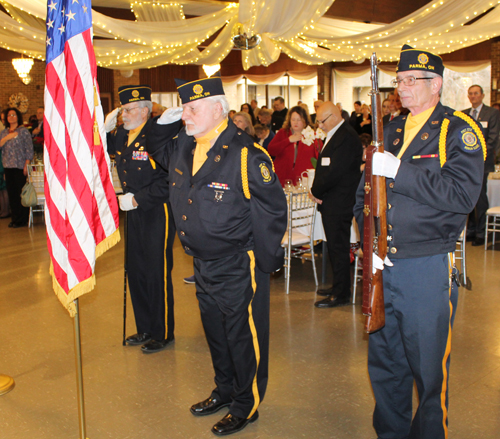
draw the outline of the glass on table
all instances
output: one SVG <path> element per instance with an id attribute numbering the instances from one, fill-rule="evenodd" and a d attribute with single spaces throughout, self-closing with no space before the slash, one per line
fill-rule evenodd
<path id="1" fill-rule="evenodd" d="M 284 191 L 288 193 L 289 193 L 293 192 L 294 188 L 292 181 L 293 180 L 287 179 L 284 184 Z"/>

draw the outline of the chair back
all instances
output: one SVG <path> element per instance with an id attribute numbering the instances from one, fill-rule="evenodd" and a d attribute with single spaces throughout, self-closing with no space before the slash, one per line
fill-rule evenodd
<path id="1" fill-rule="evenodd" d="M 38 205 L 42 205 L 45 201 L 44 188 L 44 163 L 39 163 L 35 164 L 28 164 L 28 179 L 30 183 L 32 183 L 35 189 L 37 196 Z"/>

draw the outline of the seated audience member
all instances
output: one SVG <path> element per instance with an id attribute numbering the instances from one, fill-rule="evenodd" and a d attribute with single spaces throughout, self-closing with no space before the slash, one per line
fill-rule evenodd
<path id="1" fill-rule="evenodd" d="M 260 108 L 259 109 L 257 100 L 253 99 L 252 99 L 250 103 L 250 105 L 253 111 L 253 113 L 256 119 L 257 119 Z"/>
<path id="2" fill-rule="evenodd" d="M 246 103 L 245 103 L 241 105 L 240 111 L 243 112 L 244 112 L 250 115 L 252 123 L 252 125 L 255 125 L 257 121 L 256 120 L 253 110 L 250 104 Z"/>
<path id="3" fill-rule="evenodd" d="M 267 150 L 270 142 L 275 136 L 276 135 L 272 132 L 271 132 L 269 127 L 259 124 L 258 124 L 254 126 L 256 136 L 259 138 L 259 142 L 257 142 Z"/>
<path id="4" fill-rule="evenodd" d="M 382 105 L 382 116 L 385 116 L 390 114 L 390 102 L 389 98 L 387 98 L 383 100 Z"/>
<path id="5" fill-rule="evenodd" d="M 251 122 L 251 118 L 249 114 L 242 111 L 235 114 L 233 120 L 234 124 L 239 128 L 244 131 L 250 136 L 254 139 L 257 143 L 259 139 L 255 135 L 255 131 L 252 123 Z"/>
<path id="6" fill-rule="evenodd" d="M 166 108 L 159 104 L 155 102 L 152 103 L 152 108 L 151 117 L 154 118 L 160 116 L 166 109 Z"/>
<path id="7" fill-rule="evenodd" d="M 351 114 L 349 121 L 350 125 L 354 128 L 355 128 L 357 120 L 357 118 L 361 117 L 361 101 L 355 101 L 354 104 L 354 110 Z"/>
<path id="8" fill-rule="evenodd" d="M 363 172 L 365 168 L 366 156 L 367 147 L 372 143 L 372 135 L 370 134 L 364 133 L 359 136 L 359 137 L 361 141 L 363 149 L 362 162 L 362 163 L 360 167 L 360 171 Z"/>
<path id="9" fill-rule="evenodd" d="M 325 102 L 321 100 L 318 100 L 313 103 L 315 111 L 315 113 L 313 114 L 311 114 L 311 120 L 314 125 L 317 121 L 316 120 L 316 114 L 318 110 L 318 108 Z"/>
<path id="10" fill-rule="evenodd" d="M 339 110 L 341 114 L 341 116 L 348 124 L 349 120 L 349 116 L 350 117 L 348 112 L 344 110 L 343 111 L 342 104 L 339 102 L 337 102 L 336 105 Z"/>
<path id="11" fill-rule="evenodd" d="M 302 131 L 309 125 L 312 129 L 312 124 L 305 110 L 299 106 L 295 106 L 288 113 L 282 129 L 280 129 L 274 138 L 269 144 L 268 149 L 269 154 L 275 158 L 274 163 L 276 173 L 283 187 L 286 181 L 290 179 L 294 185 L 303 172 L 311 167 L 311 158 L 317 158 L 322 146 L 321 140 L 317 139 L 310 145 L 303 143 L 303 139 Z"/>
<path id="12" fill-rule="evenodd" d="M 269 109 L 262 107 L 259 113 L 258 118 L 260 122 L 260 124 L 266 126 L 271 130 L 272 111 Z"/>
<path id="13" fill-rule="evenodd" d="M 358 134 L 372 134 L 371 118 L 370 109 L 365 103 L 361 107 L 361 117 L 358 117 L 356 121 L 355 129 Z"/>

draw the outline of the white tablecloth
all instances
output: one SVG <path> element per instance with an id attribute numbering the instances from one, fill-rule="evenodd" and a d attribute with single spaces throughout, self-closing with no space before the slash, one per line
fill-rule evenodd
<path id="1" fill-rule="evenodd" d="M 500 178 L 500 173 L 490 173 L 489 178 L 487 184 L 487 194 L 489 203 L 489 207 L 495 207 L 500 206 L 500 179 L 491 178 L 498 175 Z"/>

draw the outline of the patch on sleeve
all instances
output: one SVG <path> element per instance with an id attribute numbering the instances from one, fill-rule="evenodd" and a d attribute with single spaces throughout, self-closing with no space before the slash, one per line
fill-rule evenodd
<path id="1" fill-rule="evenodd" d="M 262 162 L 259 166 L 263 180 L 264 183 L 266 184 L 271 182 L 272 180 L 272 175 L 266 163 L 264 162 Z"/>
<path id="2" fill-rule="evenodd" d="M 460 133 L 462 144 L 463 149 L 467 152 L 472 152 L 476 151 L 481 148 L 481 146 L 476 135 L 471 127 L 463 128 Z"/>

